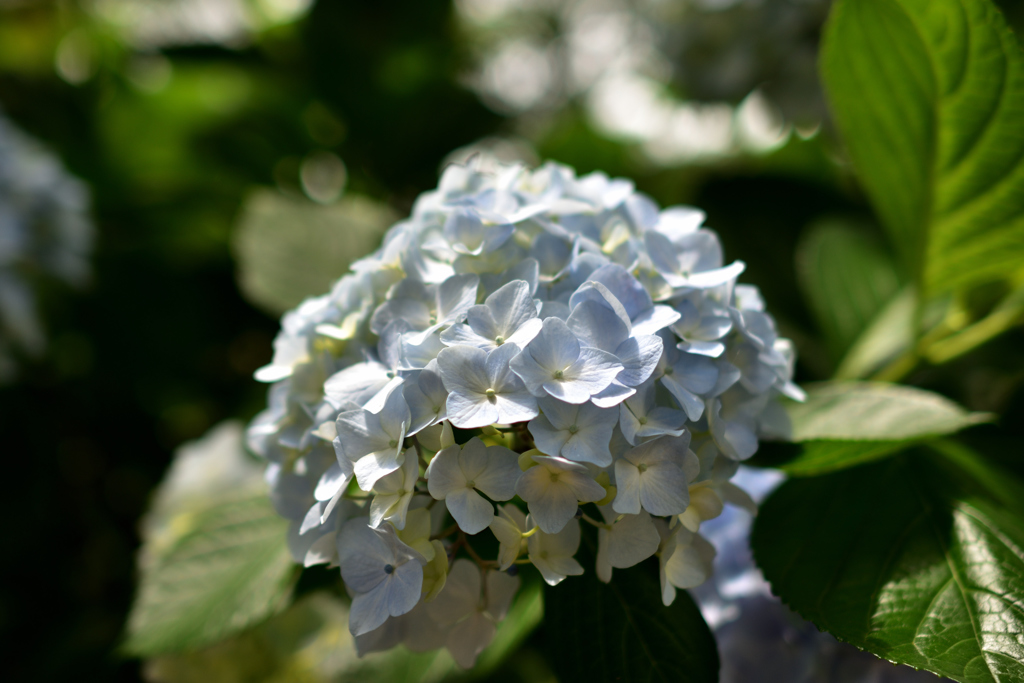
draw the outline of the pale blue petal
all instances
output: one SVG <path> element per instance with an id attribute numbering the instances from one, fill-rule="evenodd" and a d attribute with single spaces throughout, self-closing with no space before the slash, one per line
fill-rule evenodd
<path id="1" fill-rule="evenodd" d="M 610 264 L 597 269 L 589 275 L 588 279 L 600 283 L 606 287 L 623 306 L 628 317 L 635 322 L 636 318 L 652 307 L 653 303 L 650 296 L 642 284 L 623 267 L 616 264 Z"/>
<path id="2" fill-rule="evenodd" d="M 447 348 L 438 355 L 437 361 L 440 374 L 446 389 L 453 394 L 483 394 L 490 386 L 490 379 L 486 372 L 487 352 L 479 348 L 459 345 Z"/>
<path id="3" fill-rule="evenodd" d="M 445 498 L 445 504 L 462 531 L 471 535 L 478 533 L 488 527 L 494 519 L 494 506 L 472 488 L 463 488 L 450 492 Z"/>
<path id="4" fill-rule="evenodd" d="M 559 532 L 572 520 L 578 507 L 578 500 L 570 487 L 560 482 L 553 482 L 542 495 L 527 502 L 531 516 L 544 533 L 553 534 Z M 544 469 L 538 467 L 530 469 Z"/>
<path id="5" fill-rule="evenodd" d="M 559 455 L 563 445 L 571 435 L 567 430 L 556 428 L 545 414 L 531 420 L 528 426 L 529 432 L 533 437 L 535 446 L 543 453 L 554 456 Z"/>
<path id="6" fill-rule="evenodd" d="M 586 346 L 597 348 L 610 353 L 614 353 L 617 347 L 629 337 L 629 328 L 613 310 L 605 304 L 594 300 L 586 300 L 577 304 L 573 309 L 566 323 L 574 335 Z"/>
<path id="7" fill-rule="evenodd" d="M 448 419 L 454 426 L 464 429 L 478 428 L 498 423 L 499 414 L 496 403 L 491 403 L 484 394 L 463 394 L 452 391 L 447 398 L 446 405 Z"/>
<path id="8" fill-rule="evenodd" d="M 628 386 L 638 386 L 647 380 L 653 373 L 663 352 L 664 345 L 662 339 L 655 335 L 645 335 L 636 337 L 631 337 L 622 342 L 613 352 L 623 365 L 623 369 L 616 378 L 619 382 Z"/>
<path id="9" fill-rule="evenodd" d="M 479 283 L 479 277 L 474 274 L 464 274 L 451 276 L 438 287 L 436 319 L 438 324 L 459 322 L 467 313 L 470 307 L 476 304 L 477 291 Z"/>
<path id="10" fill-rule="evenodd" d="M 636 390 L 634 388 L 626 386 L 614 380 L 606 388 L 591 397 L 591 401 L 596 407 L 603 408 L 613 408 L 621 404 L 622 401 L 634 395 Z"/>
<path id="11" fill-rule="evenodd" d="M 633 336 L 654 334 L 659 331 L 672 325 L 680 319 L 680 313 L 668 306 L 658 304 L 645 310 L 632 319 L 632 332 Z"/>

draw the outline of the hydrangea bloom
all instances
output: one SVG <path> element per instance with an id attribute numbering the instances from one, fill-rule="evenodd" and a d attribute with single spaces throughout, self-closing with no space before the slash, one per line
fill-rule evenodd
<path id="1" fill-rule="evenodd" d="M 714 549 L 700 534 L 700 523 L 721 513 L 723 504 L 750 501 L 729 480 L 769 425 L 776 396 L 801 397 L 791 380 L 794 357 L 789 341 L 779 338 L 755 288 L 735 284 L 744 264 L 724 262 L 717 237 L 694 208 L 662 210 L 628 183 L 550 163 L 540 168 L 450 166 L 436 189 L 419 197 L 409 218 L 392 227 L 379 251 L 356 263 L 331 291 L 285 315 L 272 362 L 256 375 L 271 384 L 268 408 L 249 426 L 248 444 L 268 461 L 267 476 L 278 511 L 292 521 L 290 544 L 298 562 L 336 564 L 354 601 L 350 625 L 362 653 L 403 643 L 414 649 L 447 646 L 462 666 L 472 666 L 519 587 L 517 566 L 532 563 L 550 585 L 589 570 L 608 582 L 614 569 L 659 556 L 664 602 L 708 577 Z M 597 567 L 583 567 L 576 558 L 583 525 L 597 526 Z M 473 546 L 480 533 L 497 537 L 497 557 L 484 557 Z"/>
<path id="2" fill-rule="evenodd" d="M 34 287 L 36 274 L 44 273 L 74 286 L 82 286 L 88 280 L 90 272 L 88 257 L 92 247 L 93 227 L 87 215 L 89 200 L 85 186 L 67 173 L 57 158 L 11 125 L 0 112 L 0 381 L 10 380 L 16 374 L 15 349 L 33 356 L 41 355 L 46 345 L 44 329 L 36 311 Z"/>

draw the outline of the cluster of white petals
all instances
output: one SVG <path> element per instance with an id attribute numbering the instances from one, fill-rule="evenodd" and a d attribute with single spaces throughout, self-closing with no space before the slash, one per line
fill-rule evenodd
<path id="1" fill-rule="evenodd" d="M 781 393 L 798 399 L 791 343 L 779 337 L 755 287 L 736 284 L 744 264 L 724 262 L 719 241 L 697 209 L 678 207 L 662 210 L 627 182 L 596 173 L 579 178 L 570 168 L 550 163 L 539 168 L 450 166 L 436 189 L 419 197 L 409 218 L 392 227 L 378 252 L 362 260 L 324 296 L 308 300 L 284 317 L 272 362 L 256 374 L 270 384 L 269 406 L 248 428 L 248 445 L 269 462 L 266 474 L 278 512 L 291 520 L 290 548 L 299 563 L 336 565 L 353 600 L 350 625 L 361 653 L 403 644 L 416 651 L 445 646 L 462 666 L 470 666 L 489 641 L 519 586 L 518 567 L 531 563 L 550 586 L 588 570 L 576 559 L 583 523 L 597 527 L 596 576 L 610 582 L 613 571 L 658 556 L 664 602 L 709 577 L 714 550 L 699 532 L 701 523 L 720 514 L 725 502 L 746 505 L 750 500 L 729 480 L 779 414 L 775 400 Z"/>

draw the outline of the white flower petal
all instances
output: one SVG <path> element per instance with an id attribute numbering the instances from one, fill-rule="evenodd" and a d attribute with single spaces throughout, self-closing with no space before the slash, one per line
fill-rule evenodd
<path id="1" fill-rule="evenodd" d="M 464 532 L 471 535 L 476 534 L 488 527 L 494 519 L 494 512 L 493 505 L 481 496 L 475 489 L 467 487 L 449 492 L 445 497 L 445 503 L 452 516 Z"/>
<path id="2" fill-rule="evenodd" d="M 460 465 L 459 460 L 461 449 L 457 444 L 444 448 L 438 452 L 431 461 L 427 469 L 426 476 L 428 480 L 428 489 L 432 497 L 438 500 L 442 500 L 452 491 L 465 488 L 467 481 Z"/>

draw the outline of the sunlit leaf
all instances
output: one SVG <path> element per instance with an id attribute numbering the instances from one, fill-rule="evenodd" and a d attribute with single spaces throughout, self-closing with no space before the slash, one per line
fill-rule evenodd
<path id="1" fill-rule="evenodd" d="M 139 553 L 139 589 L 128 621 L 126 651 L 145 656 L 200 647 L 222 639 L 266 618 L 283 606 L 297 572 L 286 546 L 287 522 L 276 513 L 265 491 L 261 465 L 243 450 L 241 423 L 229 421 L 217 425 L 199 440 L 181 445 L 140 526 L 144 541 Z"/>
<path id="2" fill-rule="evenodd" d="M 820 65 L 832 111 L 864 188 L 913 271 L 920 273 L 926 294 L 959 289 L 1001 278 L 1018 269 L 1024 257 L 1024 141 L 1019 124 L 1024 116 L 1024 53 L 997 8 L 988 0 L 840 0 L 834 7 L 825 38 Z"/>
<path id="3" fill-rule="evenodd" d="M 807 399 L 803 403 L 786 400 L 783 405 L 790 423 L 788 443 L 764 442 L 756 461 L 758 465 L 779 467 L 794 476 L 813 476 L 887 457 L 928 439 L 956 432 L 991 419 L 989 414 L 969 412 L 943 396 L 912 387 L 882 383 L 836 381 L 805 385 Z"/>
<path id="4" fill-rule="evenodd" d="M 297 573 L 285 542 L 288 523 L 277 514 L 264 492 L 248 497 L 226 501 L 197 513 L 189 522 L 191 528 L 170 547 L 143 566 L 139 590 L 129 619 L 126 651 L 142 656 L 190 649 L 209 644 L 258 622 L 282 606 Z"/>
<path id="5" fill-rule="evenodd" d="M 245 203 L 234 237 L 234 250 L 238 265 L 239 288 L 250 301 L 271 313 L 278 314 L 297 305 L 306 298 L 328 292 L 331 284 L 346 273 L 351 262 L 366 255 L 378 246 L 385 230 L 394 221 L 394 215 L 386 206 L 365 198 L 349 195 L 332 205 L 324 206 L 269 190 L 254 192 Z"/>
<path id="6" fill-rule="evenodd" d="M 911 439 L 952 433 L 990 419 L 990 415 L 969 412 L 941 395 L 907 386 L 873 382 L 837 382 L 809 383 L 804 386 L 808 396 L 804 402 L 786 401 L 785 408 L 791 422 L 790 441 L 839 440 L 882 441 Z"/>
<path id="7" fill-rule="evenodd" d="M 402 647 L 358 657 L 348 626 L 348 607 L 338 597 L 322 591 L 306 595 L 285 611 L 262 624 L 212 646 L 193 652 L 161 656 L 146 663 L 152 678 L 167 683 L 204 683 L 211 680 L 222 682 L 273 683 L 299 681 L 314 683 L 341 681 L 348 683 L 438 683 L 442 681 L 482 679 L 501 665 L 509 670 L 508 659 L 542 617 L 541 590 L 535 583 L 523 587 L 506 618 L 499 625 L 494 640 L 481 654 L 473 671 L 462 671 L 445 650 L 414 653 Z M 529 677 L 523 683 L 535 683 Z"/>
<path id="8" fill-rule="evenodd" d="M 1008 475 L 994 470 L 977 457 L 943 457 L 937 453 L 914 451 L 886 461 L 810 479 L 793 479 L 782 485 L 761 507 L 752 536 L 755 557 L 775 593 L 799 614 L 835 636 L 892 661 L 923 668 L 962 682 L 1016 682 L 1024 677 L 1024 561 L 1024 487 Z"/>
<path id="9" fill-rule="evenodd" d="M 910 347 L 914 342 L 914 318 L 917 301 L 913 288 L 907 287 L 894 296 L 880 311 L 847 351 L 835 374 L 835 379 L 856 379 L 866 377 L 885 363 Z"/>

